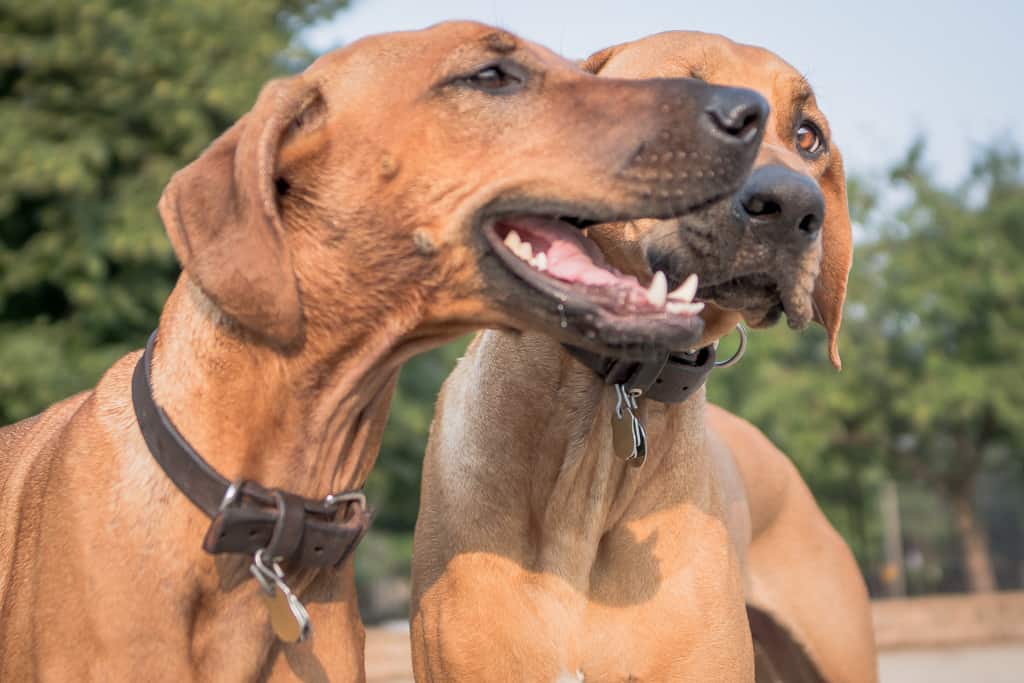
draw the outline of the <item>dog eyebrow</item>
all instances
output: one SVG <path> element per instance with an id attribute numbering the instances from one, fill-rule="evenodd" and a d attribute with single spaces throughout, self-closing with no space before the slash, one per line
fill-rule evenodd
<path id="1" fill-rule="evenodd" d="M 799 123 L 798 119 L 802 117 L 809 101 L 814 99 L 814 92 L 810 84 L 806 78 L 801 75 L 792 79 L 788 85 L 791 92 L 787 115 L 782 119 L 796 122 L 792 125 Z M 780 111 L 780 115 L 784 112 Z"/>
<path id="2" fill-rule="evenodd" d="M 517 42 L 514 36 L 504 31 L 495 31 L 484 36 L 481 40 L 486 49 L 499 54 L 507 54 L 517 50 Z"/>
<path id="3" fill-rule="evenodd" d="M 792 99 L 795 107 L 799 109 L 803 108 L 807 101 L 814 97 L 814 92 L 812 87 L 806 77 L 802 75 L 795 79 L 792 88 L 794 93 Z"/>

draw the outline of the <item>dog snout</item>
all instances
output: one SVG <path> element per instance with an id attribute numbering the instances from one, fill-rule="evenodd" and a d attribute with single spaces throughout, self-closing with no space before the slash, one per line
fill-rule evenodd
<path id="1" fill-rule="evenodd" d="M 731 143 L 749 144 L 759 140 L 764 124 L 768 117 L 769 107 L 767 102 L 760 94 L 746 89 L 718 87 L 713 92 L 706 107 L 702 122 L 712 135 Z"/>
<path id="2" fill-rule="evenodd" d="M 810 178 L 780 165 L 774 164 L 758 168 L 750 176 L 738 195 L 738 200 L 743 214 L 755 233 L 776 243 L 800 245 L 812 242 L 819 234 L 824 218 L 824 198 L 817 184 Z"/>

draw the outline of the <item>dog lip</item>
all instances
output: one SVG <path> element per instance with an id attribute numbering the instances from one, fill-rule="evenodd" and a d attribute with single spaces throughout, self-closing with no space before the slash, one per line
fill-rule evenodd
<path id="1" fill-rule="evenodd" d="M 646 357 L 656 348 L 681 348 L 696 342 L 703 332 L 703 321 L 698 314 L 669 314 L 666 307 L 658 307 L 645 300 L 638 300 L 637 291 L 645 293 L 646 289 L 637 282 L 628 302 L 611 297 L 607 288 L 583 286 L 550 277 L 529 265 L 507 247 L 496 227 L 503 221 L 514 221 L 516 217 L 534 217 L 551 220 L 551 216 L 587 216 L 587 212 L 560 207 L 556 211 L 531 209 L 512 211 L 479 212 L 474 223 L 482 238 L 487 252 L 492 254 L 510 276 L 534 297 L 540 297 L 549 304 L 526 303 L 525 308 L 537 315 L 558 320 L 559 330 L 555 336 L 570 337 L 574 344 L 627 357 Z M 597 245 L 576 229 L 575 234 L 582 250 L 603 257 Z M 614 273 L 601 259 L 594 264 Z M 500 296 L 507 299 L 509 292 L 503 291 Z M 525 301 L 515 305 L 522 311 Z M 610 294 L 622 296 L 621 290 Z M 594 220 L 581 217 L 580 222 Z M 563 222 L 574 225 L 571 219 Z"/>
<path id="2" fill-rule="evenodd" d="M 579 259 L 589 259 L 591 267 L 583 272 L 578 279 L 566 279 L 530 264 L 512 252 L 505 242 L 503 235 L 522 232 L 535 242 L 539 239 L 529 231 L 532 217 L 528 214 L 499 215 L 484 225 L 485 234 L 492 250 L 507 269 L 531 287 L 564 304 L 573 299 L 577 304 L 584 300 L 610 313 L 626 316 L 658 315 L 665 311 L 650 304 L 644 296 L 645 290 L 634 277 L 623 275 L 607 265 L 597 245 L 577 230 L 564 230 L 562 244 L 571 243 L 570 250 L 575 250 Z M 553 221 L 538 217 L 532 224 Z M 568 227 L 569 223 L 560 221 Z"/>
<path id="3" fill-rule="evenodd" d="M 752 292 L 763 293 L 769 291 L 773 293 L 776 299 L 780 299 L 777 280 L 766 273 L 752 273 L 715 281 L 702 280 L 696 295 L 699 299 L 720 305 L 724 302 L 719 300 L 730 297 L 742 296 L 744 292 Z M 726 304 L 726 308 L 733 308 Z"/>
<path id="4" fill-rule="evenodd" d="M 786 315 L 792 328 L 802 328 L 808 321 L 787 305 L 788 295 L 780 290 L 778 279 L 764 272 L 759 272 L 702 284 L 697 293 L 697 298 L 715 305 L 721 308 L 742 313 L 747 317 L 749 323 L 758 326 L 774 324 L 782 313 Z"/>

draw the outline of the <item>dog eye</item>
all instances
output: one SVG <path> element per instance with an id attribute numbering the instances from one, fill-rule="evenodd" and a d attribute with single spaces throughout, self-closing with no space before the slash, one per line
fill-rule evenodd
<path id="1" fill-rule="evenodd" d="M 522 86 L 523 79 L 500 65 L 491 65 L 480 70 L 464 80 L 473 87 L 483 91 L 495 93 L 500 92 L 508 92 Z"/>
<path id="2" fill-rule="evenodd" d="M 815 158 L 821 155 L 825 148 L 824 136 L 816 125 L 809 121 L 804 120 L 798 128 L 795 135 L 795 141 L 797 146 L 804 156 Z"/>

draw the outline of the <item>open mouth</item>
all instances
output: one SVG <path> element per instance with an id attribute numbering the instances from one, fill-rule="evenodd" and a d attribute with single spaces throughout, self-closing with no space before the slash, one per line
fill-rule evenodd
<path id="1" fill-rule="evenodd" d="M 609 264 L 596 243 L 586 237 L 586 227 L 595 223 L 569 217 L 558 218 L 521 214 L 496 216 L 484 224 L 484 232 L 491 247 L 505 267 L 520 280 L 552 301 L 560 316 L 562 329 L 574 327 L 589 340 L 599 336 L 608 341 L 610 327 L 620 343 L 631 343 L 631 337 L 674 337 L 679 340 L 699 337 L 703 330 L 703 321 L 698 317 L 705 304 L 694 301 L 698 283 L 694 275 L 670 293 L 664 273 L 657 272 L 645 288 L 634 276 L 621 273 Z"/>

